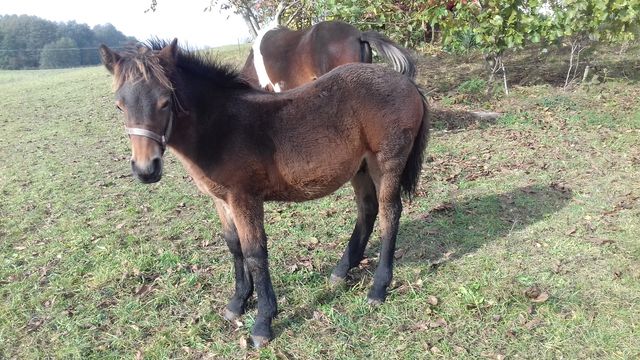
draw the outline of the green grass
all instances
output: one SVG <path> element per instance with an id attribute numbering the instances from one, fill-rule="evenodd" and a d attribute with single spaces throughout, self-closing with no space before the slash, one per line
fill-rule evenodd
<path id="1" fill-rule="evenodd" d="M 248 55 L 251 48 L 251 44 L 240 44 L 236 45 L 230 45 L 214 48 L 207 51 L 215 58 L 224 63 L 231 63 L 235 65 L 240 69 L 244 64 L 244 62 Z"/>
<path id="2" fill-rule="evenodd" d="M 375 266 L 379 242 L 375 233 L 364 264 L 352 272 L 345 287 L 333 289 L 326 280 L 344 248 L 355 218 L 353 195 L 347 186 L 325 199 L 299 204 L 273 203 L 265 208 L 272 277 L 281 310 L 274 323 L 276 338 L 265 350 L 255 351 L 245 345 L 256 312 L 253 306 L 239 324 L 227 324 L 220 315 L 233 289 L 232 265 L 211 200 L 198 193 L 173 155 L 167 155 L 165 176 L 159 184 L 139 185 L 129 174 L 129 144 L 112 101 L 111 78 L 104 69 L 98 67 L 68 70 L 0 72 L 0 90 L 2 97 L 0 159 L 0 358 L 204 358 L 327 359 L 500 358 L 633 358 L 640 355 L 640 242 L 640 189 L 639 85 L 622 82 L 606 83 L 565 92 L 548 86 L 518 87 L 511 96 L 492 101 L 492 108 L 506 114 L 496 122 L 460 131 L 433 132 L 417 198 L 404 206 L 394 278 L 386 304 L 371 309 L 365 299 Z M 536 304 L 523 293 L 534 285 L 550 296 L 547 300 Z"/>

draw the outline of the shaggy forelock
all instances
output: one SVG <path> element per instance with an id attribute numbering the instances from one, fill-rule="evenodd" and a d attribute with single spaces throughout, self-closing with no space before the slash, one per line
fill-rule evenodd
<path id="1" fill-rule="evenodd" d="M 116 90 L 122 87 L 124 83 L 129 82 L 148 81 L 154 79 L 163 86 L 168 89 L 172 89 L 173 87 L 165 69 L 160 62 L 160 58 L 158 55 L 158 51 L 153 49 L 142 43 L 139 43 L 128 47 L 118 54 L 122 57 L 117 64 L 114 79 L 114 87 Z"/>

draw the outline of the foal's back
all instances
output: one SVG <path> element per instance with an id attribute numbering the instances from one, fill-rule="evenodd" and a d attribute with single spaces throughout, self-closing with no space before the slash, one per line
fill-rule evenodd
<path id="1" fill-rule="evenodd" d="M 401 152 L 410 147 L 422 122 L 426 109 L 421 95 L 413 82 L 397 72 L 379 65 L 357 63 L 340 66 L 312 83 L 280 94 L 262 93 L 250 95 L 248 99 L 251 111 L 261 111 L 262 116 L 245 125 L 259 127 L 273 146 L 265 172 L 271 172 L 272 188 L 265 191 L 265 199 L 301 201 L 321 197 L 333 192 L 352 178 L 366 159 L 370 161 L 389 152 Z"/>

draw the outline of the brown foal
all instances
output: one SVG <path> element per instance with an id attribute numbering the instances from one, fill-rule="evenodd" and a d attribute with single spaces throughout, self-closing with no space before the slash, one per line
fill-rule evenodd
<path id="1" fill-rule="evenodd" d="M 263 224 L 264 201 L 305 201 L 328 195 L 350 180 L 356 195 L 358 214 L 356 225 L 343 255 L 332 274 L 332 280 L 344 279 L 348 271 L 360 263 L 377 216 L 381 231 L 381 248 L 379 261 L 368 297 L 371 304 L 383 303 L 392 275 L 393 256 L 402 206 L 401 191 L 411 195 L 417 186 L 429 129 L 427 104 L 417 87 L 409 78 L 382 66 L 367 64 L 350 64 L 335 69 L 311 84 L 280 94 L 255 89 L 229 68 L 178 47 L 176 39 L 170 43 L 156 41 L 116 52 L 103 45 L 101 51 L 103 63 L 114 76 L 116 106 L 123 112 L 132 147 L 131 164 L 133 175 L 146 184 L 161 180 L 164 149 L 168 147 L 180 160 L 200 191 L 213 197 L 225 238 L 234 261 L 236 283 L 235 292 L 225 310 L 225 318 L 233 319 L 244 313 L 248 299 L 256 289 L 258 312 L 251 336 L 256 347 L 262 346 L 273 337 L 271 323 L 278 310 L 267 261 L 267 238 Z"/>

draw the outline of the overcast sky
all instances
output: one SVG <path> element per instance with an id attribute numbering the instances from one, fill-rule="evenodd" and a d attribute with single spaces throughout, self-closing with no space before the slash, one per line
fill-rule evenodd
<path id="1" fill-rule="evenodd" d="M 146 40 L 153 36 L 169 40 L 177 37 L 180 43 L 195 47 L 218 46 L 242 42 L 249 37 L 249 33 L 242 19 L 230 13 L 221 13 L 216 9 L 209 12 L 202 12 L 209 4 L 210 0 L 159 0 L 156 12 L 145 12 L 152 0 L 102 0 L 98 1 L 80 0 L 0 0 L 0 14 L 34 15 L 48 20 L 64 22 L 74 20 L 79 23 L 85 23 L 92 27 L 98 24 L 110 23 L 127 36 L 133 36 L 140 40 Z"/>

